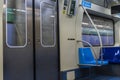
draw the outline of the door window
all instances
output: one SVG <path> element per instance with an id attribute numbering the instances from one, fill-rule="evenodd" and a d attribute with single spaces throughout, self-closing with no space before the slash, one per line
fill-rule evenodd
<path id="1" fill-rule="evenodd" d="M 6 43 L 8 47 L 15 47 L 13 48 L 20 47 L 25 47 L 27 43 L 27 15 L 26 4 L 26 0 L 6 0 Z"/>
<path id="2" fill-rule="evenodd" d="M 55 27 L 56 29 L 55 18 L 55 10 L 53 5 L 43 2 L 40 4 L 40 24 L 42 25 L 40 25 L 41 43 L 43 47 L 54 47 L 56 43 L 56 31 Z"/>

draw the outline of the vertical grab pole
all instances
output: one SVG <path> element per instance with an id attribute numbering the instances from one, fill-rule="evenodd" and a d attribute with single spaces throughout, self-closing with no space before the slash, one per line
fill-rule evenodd
<path id="1" fill-rule="evenodd" d="M 102 44 L 102 40 L 100 34 L 100 33 L 94 23 L 92 19 L 85 8 L 80 4 L 79 6 L 81 6 L 85 12 L 91 23 L 97 32 L 100 43 L 101 56 L 101 59 L 103 65 L 103 54 L 102 49 L 103 45 Z"/>

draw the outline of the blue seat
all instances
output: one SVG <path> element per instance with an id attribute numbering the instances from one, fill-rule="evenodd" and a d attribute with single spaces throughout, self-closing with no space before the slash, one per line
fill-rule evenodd
<path id="1" fill-rule="evenodd" d="M 79 55 L 79 65 L 85 65 L 98 66 L 99 64 L 99 66 L 108 64 L 108 61 L 100 61 L 99 59 L 97 64 L 96 65 L 96 61 L 90 48 L 79 48 L 78 57 Z"/>
<path id="2" fill-rule="evenodd" d="M 108 61 L 110 63 L 118 63 L 116 64 L 120 63 L 120 47 L 104 47 L 103 49 L 102 47 L 103 55 L 103 59 Z"/>

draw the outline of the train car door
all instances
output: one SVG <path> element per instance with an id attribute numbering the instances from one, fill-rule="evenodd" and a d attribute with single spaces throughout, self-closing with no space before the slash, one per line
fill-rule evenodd
<path id="1" fill-rule="evenodd" d="M 56 4 L 56 0 L 4 0 L 4 25 L 4 80 L 58 80 L 59 69 L 58 54 L 58 36 L 57 28 L 58 28 L 57 24 L 57 20 L 56 15 L 57 17 Z M 36 2 L 35 3 L 35 8 L 34 10 L 33 3 L 32 1 Z"/>
<path id="2" fill-rule="evenodd" d="M 4 26 L 4 80 L 34 80 L 33 75 L 33 45 L 32 40 L 33 42 L 32 27 L 32 0 L 4 0 L 4 18 L 4 22 L 3 20 Z"/>
<path id="3" fill-rule="evenodd" d="M 57 27 L 58 29 L 57 23 L 57 19 L 56 17 L 57 13 L 56 4 L 56 0 L 35 0 L 35 34 L 36 40 L 35 38 L 36 42 L 35 40 L 36 48 L 36 80 L 59 80 L 58 77 L 59 72 L 58 63 L 58 45 L 57 34 L 58 36 Z"/>

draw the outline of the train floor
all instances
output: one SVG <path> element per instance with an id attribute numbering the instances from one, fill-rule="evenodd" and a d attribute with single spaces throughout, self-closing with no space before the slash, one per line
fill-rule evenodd
<path id="1" fill-rule="evenodd" d="M 97 77 L 92 80 L 120 80 L 120 77 L 112 76 L 95 76 Z"/>
<path id="2" fill-rule="evenodd" d="M 105 76 L 101 75 L 95 75 L 97 76 L 93 76 L 84 78 L 78 79 L 81 80 L 120 80 L 120 77 L 116 76 L 107 76 L 103 75 Z"/>
<path id="3" fill-rule="evenodd" d="M 110 64 L 112 65 L 108 65 L 100 67 L 85 67 L 80 69 L 81 74 L 80 75 L 80 79 L 74 79 L 77 80 L 120 80 L 120 72 L 119 74 L 120 70 L 119 67 L 120 69 L 120 65 L 118 64 Z"/>

